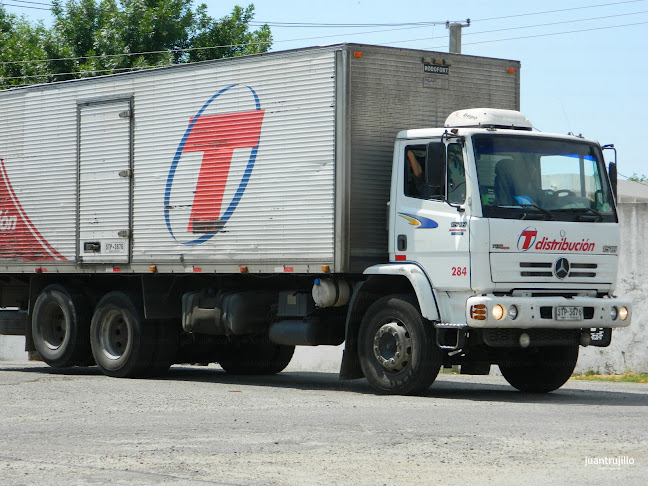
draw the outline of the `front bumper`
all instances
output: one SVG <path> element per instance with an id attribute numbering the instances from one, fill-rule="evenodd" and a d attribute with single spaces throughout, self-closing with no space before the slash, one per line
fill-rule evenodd
<path id="1" fill-rule="evenodd" d="M 536 297 L 517 297 L 509 296 L 499 297 L 488 293 L 488 295 L 469 297 L 466 304 L 466 316 L 468 326 L 476 328 L 507 328 L 530 329 L 535 328 L 558 329 L 609 328 L 626 327 L 630 325 L 632 314 L 630 301 L 626 299 L 615 298 L 575 297 L 570 298 L 558 296 Z M 557 307 L 583 308 L 583 318 L 572 320 L 558 320 L 556 314 Z M 627 317 L 624 321 L 619 317 L 613 320 L 611 315 L 613 307 L 618 310 L 624 307 L 629 311 Z M 494 317 L 492 310 L 497 304 L 504 308 L 504 316 L 499 320 Z M 513 319 L 509 311 L 513 304 L 517 309 L 517 316 Z"/>

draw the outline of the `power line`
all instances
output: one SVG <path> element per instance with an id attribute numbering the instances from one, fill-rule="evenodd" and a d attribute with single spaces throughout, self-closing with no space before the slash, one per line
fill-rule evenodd
<path id="1" fill-rule="evenodd" d="M 646 182 L 631 180 L 630 177 L 627 176 L 618 172 L 617 173 L 618 175 L 626 179 L 626 180 L 630 180 L 631 182 L 635 182 L 640 184 L 647 185 L 648 187 L 648 183 Z M 637 173 L 634 173 L 634 175 L 632 177 L 638 176 Z M 645 177 L 644 175 L 643 177 Z"/>
<path id="2" fill-rule="evenodd" d="M 422 26 L 445 25 L 446 21 L 440 22 L 420 22 L 398 23 L 353 24 L 335 23 L 297 22 L 250 21 L 250 25 L 267 25 L 271 27 L 302 28 L 315 28 L 322 27 L 327 28 L 334 27 L 338 27 L 342 28 L 347 27 L 359 28 L 364 27 L 385 27 L 408 26 Z M 600 4 L 560 9 L 526 13 L 509 15 L 504 16 L 480 19 L 471 19 L 471 22 L 481 22 L 528 16 L 541 15 L 551 13 L 557 13 L 569 11 L 580 10 L 603 7 L 632 3 L 643 2 L 647 0 L 625 0 Z"/>
<path id="3" fill-rule="evenodd" d="M 603 16 L 598 17 L 594 17 L 583 19 L 577 19 L 564 21 L 552 22 L 543 24 L 539 24 L 526 26 L 497 29 L 485 31 L 473 32 L 464 32 L 462 35 L 466 36 L 469 35 L 498 32 L 512 30 L 517 30 L 530 28 L 551 26 L 555 25 L 559 25 L 568 23 L 583 22 L 594 20 L 613 18 L 648 13 L 648 9 L 643 11 Z"/>
<path id="4" fill-rule="evenodd" d="M 39 2 L 35 1 L 27 0 L 11 0 L 12 2 L 23 3 L 34 4 L 38 5 L 42 5 L 51 7 L 54 6 L 50 3 Z M 0 4 L 5 3 L 0 1 Z"/>
<path id="5" fill-rule="evenodd" d="M 465 36 L 507 31 L 527 29 L 565 24 L 569 24 L 577 22 L 581 22 L 619 17 L 648 13 L 648 10 L 644 11 L 641 11 L 629 13 L 604 16 L 600 17 L 594 17 L 583 19 L 578 19 L 540 24 L 529 25 L 516 27 L 512 27 L 474 32 L 465 32 L 461 35 Z M 424 38 L 421 38 L 397 41 L 390 42 L 390 44 L 427 40 L 431 40 L 433 38 L 428 37 Z M 593 29 L 610 28 L 615 28 L 616 26 L 596 28 Z M 472 43 L 463 43 L 467 45 Z M 635 25 L 634 23 L 629 25 Z"/>
<path id="6" fill-rule="evenodd" d="M 312 28 L 332 28 L 330 27 L 341 28 L 386 27 L 403 27 L 408 26 L 421 27 L 439 25 L 445 25 L 446 21 L 409 22 L 391 23 L 357 23 L 351 24 L 329 23 L 288 22 L 272 22 L 250 21 L 250 25 L 260 26 L 265 25 L 272 27 Z"/>
<path id="7" fill-rule="evenodd" d="M 21 64 L 43 62 L 51 62 L 73 60 L 105 59 L 117 57 L 146 55 L 194 51 L 223 48 L 230 48 L 252 46 L 263 44 L 268 44 L 271 42 L 262 41 L 257 42 L 223 45 L 203 47 L 185 48 L 170 49 L 155 51 L 148 51 L 131 53 L 109 54 L 89 56 L 72 57 L 62 58 L 55 58 L 31 60 L 11 61 L 4 61 L 0 62 L 0 65 L 15 64 Z"/>
<path id="8" fill-rule="evenodd" d="M 555 35 L 572 34 L 582 32 L 587 32 L 597 30 L 616 29 L 620 27 L 631 27 L 631 26 L 648 24 L 648 21 L 644 22 L 636 22 L 631 24 L 615 25 L 610 25 L 602 27 L 591 27 L 587 29 L 572 30 L 561 32 L 551 32 L 544 34 L 539 34 L 516 37 L 509 37 L 502 39 L 497 39 L 469 42 L 462 42 L 462 45 L 485 44 L 495 42 L 501 42 L 509 40 L 530 39 L 537 37 L 545 37 Z M 389 42 L 385 45 L 400 44 L 407 42 L 412 42 L 430 40 L 436 39 L 433 37 L 423 37 L 416 39 L 411 39 Z M 506 29 L 491 30 L 480 32 L 470 32 L 470 34 L 484 34 L 490 32 L 498 32 L 504 30 L 512 30 L 532 27 L 531 25 L 526 27 L 513 27 Z M 440 49 L 448 46 L 446 45 L 440 46 L 433 46 L 426 49 Z M 462 35 L 468 35 L 468 31 L 467 33 Z"/>
<path id="9" fill-rule="evenodd" d="M 25 5 L 19 5 L 3 2 L 2 1 L 1 5 L 6 6 L 4 5 L 19 8 L 34 9 L 41 10 L 50 11 L 50 9 L 48 8 L 37 7 Z M 19 1 L 17 0 L 12 0 L 15 1 Z"/>
<path id="10" fill-rule="evenodd" d="M 526 16 L 547 14 L 548 13 L 554 13 L 586 9 L 602 7 L 624 4 L 642 2 L 646 0 L 626 0 L 624 1 L 614 2 L 602 4 L 584 6 L 553 10 L 520 14 L 509 15 L 505 16 L 480 19 L 472 20 L 475 21 L 487 21 L 505 19 Z"/>
<path id="11" fill-rule="evenodd" d="M 223 48 L 231 48 L 265 44 L 270 42 L 251 42 L 253 43 L 236 44 L 191 48 L 183 48 L 141 52 L 58 58 L 15 61 L 1 61 L 0 65 L 77 60 L 102 59 L 108 59 L 118 57 L 125 57 L 154 54 L 174 53 Z M 274 41 L 277 43 L 284 42 L 294 42 L 344 36 L 351 36 L 400 30 L 409 30 L 437 25 L 439 22 L 416 22 L 401 24 L 365 24 L 369 25 L 404 25 L 408 26 L 389 29 L 383 29 L 368 31 L 303 38 Z M 629 13 L 612 15 L 548 23 L 475 32 L 468 32 L 463 35 L 473 35 L 496 32 L 525 29 L 570 23 L 641 14 L 648 11 L 641 11 Z M 634 23 L 616 26 L 608 26 L 571 31 L 533 35 L 511 38 L 480 41 L 465 43 L 465 45 L 513 40 L 590 31 L 591 30 L 601 30 L 643 24 L 647 22 Z M 425 40 L 430 40 L 435 37 L 422 38 L 396 41 L 387 44 L 394 44 Z M 626 3 L 633 3 L 646 0 L 629 0 L 631 1 L 618 2 L 593 6 L 583 7 L 588 8 Z M 444 46 L 436 46 L 432 49 L 446 47 Z M 360 25 L 358 24 L 338 24 L 342 25 Z M 559 10 L 575 10 L 574 8 Z M 12 0 L 16 1 L 27 1 L 25 0 Z"/>
<path id="12" fill-rule="evenodd" d="M 644 22 L 640 22 L 620 25 L 610 26 L 606 26 L 594 28 L 582 29 L 569 31 L 532 35 L 501 39 L 489 40 L 464 43 L 462 44 L 466 45 L 488 43 L 505 41 L 512 40 L 517 40 L 550 36 L 585 32 L 592 31 L 611 29 L 617 28 L 648 24 L 648 20 Z"/>
<path id="13" fill-rule="evenodd" d="M 121 72 L 128 71 L 136 71 L 141 70 L 158 68 L 171 66 L 173 64 L 164 64 L 166 65 L 138 67 L 122 68 L 118 68 L 102 70 L 92 70 L 72 72 L 58 73 L 47 73 L 34 75 L 30 75 L 9 77 L 4 77 L 0 76 L 0 80 L 22 79 L 31 78 L 42 78 L 50 76 L 84 75 L 88 74 L 109 73 L 113 73 L 117 71 Z"/>

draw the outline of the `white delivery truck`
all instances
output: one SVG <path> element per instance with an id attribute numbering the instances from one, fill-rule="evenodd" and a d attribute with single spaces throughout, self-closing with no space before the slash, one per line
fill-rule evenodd
<path id="1" fill-rule="evenodd" d="M 419 393 L 433 382 L 441 366 L 460 365 L 463 373 L 484 374 L 496 363 L 514 388 L 545 393 L 561 386 L 574 369 L 580 345 L 608 346 L 612 328 L 630 325 L 630 303 L 614 296 L 620 236 L 614 198 L 615 172 L 608 176 L 599 143 L 579 137 L 536 133 L 519 110 L 519 62 L 358 44 L 344 44 L 259 55 L 0 91 L 0 305 L 23 311 L 4 311 L 4 330 L 15 332 L 15 315 L 23 315 L 27 350 L 36 350 L 51 367 L 97 364 L 105 375 L 129 378 L 163 372 L 174 362 L 218 362 L 229 373 L 277 373 L 287 366 L 296 345 L 345 345 L 341 379 L 365 378 L 382 393 Z"/>

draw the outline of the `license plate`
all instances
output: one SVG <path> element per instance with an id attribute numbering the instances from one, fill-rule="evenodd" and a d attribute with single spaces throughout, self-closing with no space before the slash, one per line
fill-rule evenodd
<path id="1" fill-rule="evenodd" d="M 583 308 L 574 306 L 556 306 L 556 320 L 583 320 Z"/>
<path id="2" fill-rule="evenodd" d="M 117 243 L 105 243 L 105 247 L 104 249 L 105 253 L 124 253 L 125 251 L 125 245 L 122 241 Z"/>

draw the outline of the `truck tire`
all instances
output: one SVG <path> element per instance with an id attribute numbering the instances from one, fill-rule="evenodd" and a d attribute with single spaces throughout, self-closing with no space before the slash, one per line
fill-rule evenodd
<path id="1" fill-rule="evenodd" d="M 424 323 L 415 300 L 407 295 L 395 295 L 381 298 L 369 307 L 361 323 L 358 340 L 358 352 L 363 373 L 373 388 L 380 393 L 408 395 L 419 394 L 427 390 L 437 377 L 442 361 L 442 351 L 436 344 L 434 326 L 430 323 Z"/>
<path id="2" fill-rule="evenodd" d="M 150 375 L 155 369 L 154 359 L 157 348 L 157 339 L 155 326 L 153 322 L 147 321 L 143 318 L 142 306 L 136 297 L 119 291 L 114 291 L 105 295 L 97 305 L 92 320 L 90 330 L 90 339 L 93 355 L 98 366 L 103 373 L 108 376 L 122 378 L 126 377 L 133 378 Z"/>
<path id="3" fill-rule="evenodd" d="M 228 351 L 225 357 L 219 361 L 220 366 L 229 374 L 242 375 L 267 375 L 276 374 L 284 370 L 290 362 L 294 353 L 295 346 L 279 345 L 268 343 L 259 344 L 253 343 L 251 344 L 242 344 Z"/>
<path id="4" fill-rule="evenodd" d="M 576 365 L 579 349 L 578 345 L 566 346 L 541 347 L 515 351 L 500 362 L 499 367 L 502 374 L 509 384 L 522 392 L 535 393 L 545 393 L 553 391 L 561 387 L 570 377 Z"/>
<path id="5" fill-rule="evenodd" d="M 32 335 L 35 347 L 44 362 L 50 366 L 56 368 L 75 366 L 87 366 L 93 363 L 89 339 L 90 317 L 90 307 L 83 295 L 72 291 L 61 285 L 55 284 L 44 288 L 35 301 L 32 314 Z"/>
<path id="6" fill-rule="evenodd" d="M 24 336 L 25 334 L 27 322 L 27 311 L 17 311 L 0 311 L 0 335 L 7 335 Z"/>

